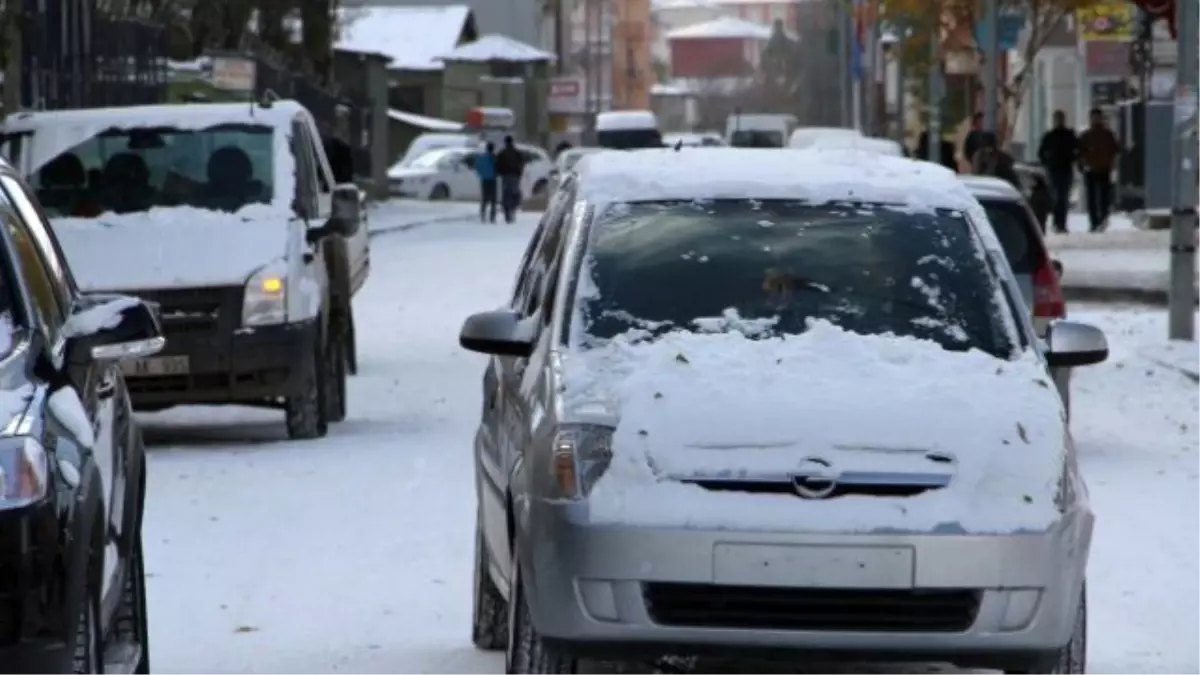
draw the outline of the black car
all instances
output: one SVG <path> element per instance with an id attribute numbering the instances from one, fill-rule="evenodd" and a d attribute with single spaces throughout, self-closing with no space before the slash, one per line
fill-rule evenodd
<path id="1" fill-rule="evenodd" d="M 145 452 L 120 369 L 122 362 L 150 356 L 165 345 L 156 309 L 134 297 L 80 293 L 54 235 L 31 191 L 10 165 L 0 159 L 0 432 L 0 672 L 148 672 L 147 612 L 141 536 L 146 474 Z"/>

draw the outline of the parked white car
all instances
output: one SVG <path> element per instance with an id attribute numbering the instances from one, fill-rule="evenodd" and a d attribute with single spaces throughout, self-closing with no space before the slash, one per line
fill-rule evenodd
<path id="1" fill-rule="evenodd" d="M 789 139 L 788 148 L 801 149 L 813 147 L 818 141 L 834 137 L 851 137 L 862 138 L 861 132 L 854 128 L 831 127 L 812 127 L 799 127 L 793 130 Z"/>
<path id="2" fill-rule="evenodd" d="M 481 149 L 452 147 L 435 149 L 422 155 L 405 166 L 396 166 L 388 171 L 390 193 L 396 196 L 432 200 L 477 200 L 480 196 L 479 179 L 473 168 L 474 161 Z M 545 151 L 536 146 L 517 143 L 526 163 L 521 185 L 522 194 L 526 196 L 537 196 L 545 192 L 551 183 L 551 174 L 554 165 Z"/>

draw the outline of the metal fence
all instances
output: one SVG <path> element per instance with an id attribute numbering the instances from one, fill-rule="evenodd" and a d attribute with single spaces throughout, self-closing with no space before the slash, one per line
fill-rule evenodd
<path id="1" fill-rule="evenodd" d="M 21 53 L 21 102 L 24 107 L 35 109 L 60 109 L 161 103 L 167 101 L 167 32 L 165 26 L 146 20 L 105 15 L 96 10 L 91 0 L 24 0 L 20 20 Z"/>

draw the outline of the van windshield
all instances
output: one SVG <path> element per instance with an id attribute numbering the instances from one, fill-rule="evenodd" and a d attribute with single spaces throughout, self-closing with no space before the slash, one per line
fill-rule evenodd
<path id="1" fill-rule="evenodd" d="M 271 202 L 274 190 L 273 130 L 270 126 L 250 124 L 220 124 L 201 129 L 179 129 L 171 127 L 110 128 L 64 151 L 27 178 L 50 217 L 95 217 L 107 212 L 120 213 L 144 212 L 156 207 L 187 206 L 233 212 L 249 204 Z"/>
<path id="2" fill-rule="evenodd" d="M 756 130 L 738 130 L 731 133 L 730 144 L 734 147 L 761 148 L 782 148 L 784 144 L 784 137 L 782 132 L 778 131 Z"/>
<path id="3" fill-rule="evenodd" d="M 649 128 L 647 129 L 623 129 L 601 130 L 597 132 L 598 145 L 604 148 L 622 150 L 652 148 L 663 148 L 663 141 L 660 133 L 657 129 Z"/>

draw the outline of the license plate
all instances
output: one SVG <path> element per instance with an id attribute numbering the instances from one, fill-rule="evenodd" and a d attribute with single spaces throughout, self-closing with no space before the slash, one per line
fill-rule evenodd
<path id="1" fill-rule="evenodd" d="M 717 544 L 714 548 L 714 575 L 716 583 L 761 585 L 766 586 L 800 586 L 820 588 L 912 588 L 915 576 L 914 550 L 908 547 L 874 546 L 804 546 Z"/>
<path id="2" fill-rule="evenodd" d="M 183 375 L 189 373 L 190 367 L 188 356 L 166 356 L 124 361 L 121 365 L 124 375 L 136 377 Z"/>

